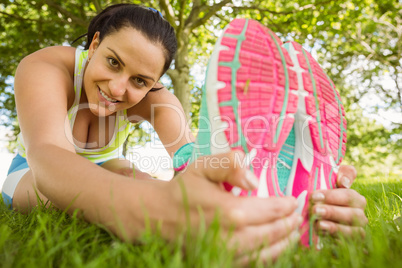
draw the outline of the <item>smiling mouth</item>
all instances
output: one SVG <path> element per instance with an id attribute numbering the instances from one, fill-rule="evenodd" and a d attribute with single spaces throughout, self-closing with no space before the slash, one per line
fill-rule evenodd
<path id="1" fill-rule="evenodd" d="M 100 93 L 102 97 L 106 99 L 108 101 L 112 103 L 118 103 L 119 101 L 109 97 L 110 96 L 108 96 L 98 87 Z"/>

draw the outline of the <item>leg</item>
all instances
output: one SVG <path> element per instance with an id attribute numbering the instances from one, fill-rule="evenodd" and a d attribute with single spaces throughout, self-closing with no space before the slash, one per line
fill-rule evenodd
<path id="1" fill-rule="evenodd" d="M 30 212 L 31 209 L 39 204 L 39 201 L 49 207 L 48 199 L 38 190 L 37 190 L 34 182 L 33 175 L 31 169 L 22 176 L 15 189 L 12 199 L 12 207 L 18 211 L 26 213 Z M 8 175 L 12 176 L 13 174 Z"/>
<path id="2" fill-rule="evenodd" d="M 18 176 L 18 171 L 9 175 L 4 185 L 12 183 L 11 180 L 18 180 L 17 185 L 14 192 L 9 194 L 12 199 L 12 206 L 15 210 L 28 213 L 31 209 L 41 203 L 46 204 L 48 207 L 50 204 L 49 200 L 36 188 L 33 177 L 32 171 L 28 170 L 19 180 Z M 133 171 L 133 164 L 129 161 L 125 159 L 112 159 L 102 164 L 101 167 L 118 174 L 138 179 L 153 179 L 150 175 L 139 170 L 135 168 L 135 178 Z"/>

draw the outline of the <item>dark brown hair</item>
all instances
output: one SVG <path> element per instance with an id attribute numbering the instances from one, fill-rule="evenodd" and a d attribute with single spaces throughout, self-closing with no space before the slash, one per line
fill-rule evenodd
<path id="1" fill-rule="evenodd" d="M 85 49 L 88 49 L 96 32 L 99 32 L 99 41 L 101 42 L 108 35 L 119 30 L 124 27 L 131 27 L 139 31 L 152 42 L 161 44 L 164 48 L 165 62 L 162 74 L 166 72 L 170 65 L 175 55 L 177 48 L 177 41 L 173 27 L 161 16 L 161 13 L 152 9 L 134 4 L 116 4 L 108 7 L 92 19 L 88 27 L 87 38 Z"/>

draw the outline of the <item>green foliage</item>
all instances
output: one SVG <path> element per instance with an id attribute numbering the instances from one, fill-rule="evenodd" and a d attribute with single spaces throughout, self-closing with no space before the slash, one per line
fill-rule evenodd
<path id="1" fill-rule="evenodd" d="M 347 134 L 347 149 L 344 163 L 353 165 L 357 168 L 358 172 L 366 176 L 387 176 L 391 174 L 402 176 L 402 166 L 399 160 L 402 156 L 402 152 L 401 147 L 397 140 L 393 138 L 394 131 L 386 128 L 375 120 L 365 117 L 363 109 L 355 101 L 353 97 L 348 98 L 347 96 L 343 98 L 345 106 L 348 123 Z"/>
<path id="2" fill-rule="evenodd" d="M 388 111 L 401 114 L 402 100 L 401 34 L 402 30 L 401 11 L 402 1 L 386 0 L 349 0 L 340 2 L 335 0 L 299 1 L 287 1 L 247 0 L 237 1 L 221 0 L 150 1 L 136 0 L 129 2 L 139 3 L 159 9 L 176 30 L 179 43 L 179 50 L 172 69 L 177 72 L 168 72 L 168 86 L 181 100 L 186 112 L 192 116 L 192 128 L 196 130 L 203 73 L 214 44 L 223 27 L 235 17 L 253 18 L 268 26 L 280 36 L 283 41 L 294 40 L 303 44 L 318 60 L 331 76 L 342 96 L 348 113 L 349 139 L 347 161 L 358 166 L 360 170 L 367 171 L 366 167 L 378 162 L 392 166 L 401 155 L 402 149 L 402 122 L 391 122 L 387 129 L 366 118 L 367 112 L 378 115 Z M 12 78 L 18 63 L 23 57 L 43 47 L 70 43 L 77 37 L 86 32 L 86 27 L 91 18 L 105 6 L 118 1 L 88 0 L 35 0 L 31 1 L 15 0 L 0 0 L 0 123 L 10 127 L 16 133 L 20 130 L 16 119 L 15 102 L 13 97 Z M 143 142 L 148 139 L 144 132 L 136 128 L 136 133 L 131 136 L 129 144 L 133 142 Z M 368 103 L 368 97 L 377 99 Z M 81 39 L 75 46 L 85 41 Z M 388 81 L 388 85 L 384 85 L 384 80 Z"/>
<path id="3" fill-rule="evenodd" d="M 393 173 L 401 175 L 402 167 L 399 160 L 402 155 L 402 121 L 394 122 L 390 119 L 378 121 L 370 119 L 369 115 L 376 115 L 377 120 L 385 112 L 393 112 L 393 114 L 402 114 L 402 47 L 400 46 L 402 37 L 402 2 L 398 1 L 349 0 L 341 3 L 337 1 L 264 1 L 258 1 L 254 3 L 259 16 L 254 16 L 255 12 L 243 9 L 238 12 L 258 19 L 280 35 L 283 40 L 294 40 L 303 44 L 306 49 L 311 51 L 333 80 L 341 94 L 347 112 L 348 126 L 348 138 L 346 162 L 355 165 L 359 171 L 367 175 L 380 175 L 385 173 Z M 389 127 L 383 127 L 382 122 L 388 123 Z"/>
<path id="4" fill-rule="evenodd" d="M 12 78 L 19 62 L 26 56 L 35 51 L 48 46 L 61 45 L 67 44 L 86 32 L 86 16 L 94 13 L 87 1 L 63 1 L 59 0 L 51 1 L 20 1 L 22 0 L 11 1 L 1 0 L 0 5 L 0 109 L 1 113 L 0 123 L 11 127 L 15 134 L 19 132 L 19 127 L 16 121 L 16 116 L 15 103 L 12 86 L 13 81 Z"/>
<path id="5" fill-rule="evenodd" d="M 100 226 L 89 224 L 76 215 L 70 216 L 62 212 L 42 207 L 35 208 L 29 215 L 24 215 L 8 210 L 0 197 L 0 258 L 2 262 L 1 267 L 148 267 L 193 267 L 199 265 L 206 267 L 212 262 L 218 267 L 231 267 L 233 252 L 225 248 L 224 241 L 220 239 L 218 222 L 214 221 L 210 227 L 201 226 L 198 234 L 194 237 L 183 234 L 178 236 L 176 242 L 170 243 L 161 238 L 158 232 L 153 233 L 148 228 L 135 244 L 127 243 L 120 240 Z M 185 254 L 182 248 L 186 249 Z"/>
<path id="6" fill-rule="evenodd" d="M 320 40 L 318 54 L 322 62 L 331 75 L 337 86 L 346 85 L 358 102 L 363 106 L 369 97 L 377 99 L 370 103 L 369 111 L 374 114 L 379 114 L 385 111 L 390 111 L 401 114 L 402 100 L 402 64 L 401 59 L 402 49 L 400 45 L 402 28 L 402 5 L 401 1 L 383 1 L 363 0 L 359 1 L 348 1 L 342 4 L 345 8 L 337 13 L 339 18 L 330 23 L 333 29 L 327 28 L 323 31 L 318 28 L 311 32 Z M 392 123 L 393 129 L 401 134 L 402 126 L 402 121 Z"/>

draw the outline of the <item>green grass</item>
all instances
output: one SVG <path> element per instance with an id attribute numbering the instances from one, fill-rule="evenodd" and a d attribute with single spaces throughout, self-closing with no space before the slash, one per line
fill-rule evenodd
<path id="1" fill-rule="evenodd" d="M 137 244 L 130 244 L 121 241 L 98 226 L 89 224 L 73 216 L 69 216 L 61 212 L 38 208 L 28 215 L 23 215 L 10 211 L 0 201 L 0 267 L 162 267 L 231 267 L 235 265 L 233 252 L 227 249 L 224 242 L 219 237 L 219 225 L 216 221 L 208 228 L 201 226 L 198 237 L 190 238 L 185 236 L 179 237 L 174 243 L 167 243 L 157 234 L 146 232 Z M 365 196 L 367 200 L 366 214 L 369 220 L 369 224 L 366 228 L 367 235 L 365 239 L 339 239 L 328 238 L 324 239 L 325 247 L 320 251 L 298 247 L 288 249 L 277 261 L 274 266 L 283 267 L 402 267 L 402 221 L 400 217 L 402 209 L 402 180 L 390 179 L 381 183 L 360 178 L 352 187 Z M 250 266 L 263 267 L 261 263 L 256 261 Z"/>

